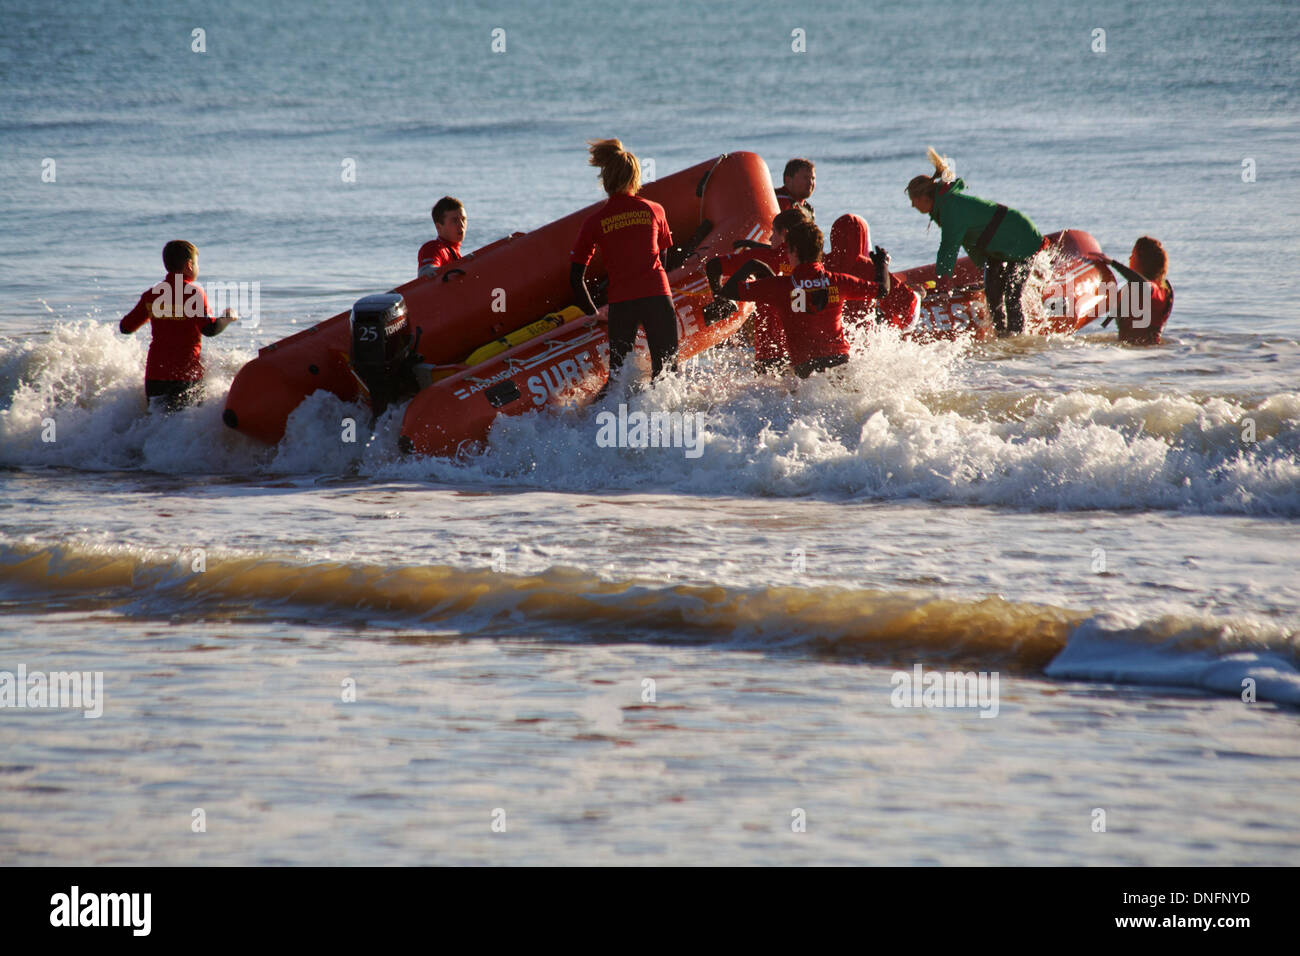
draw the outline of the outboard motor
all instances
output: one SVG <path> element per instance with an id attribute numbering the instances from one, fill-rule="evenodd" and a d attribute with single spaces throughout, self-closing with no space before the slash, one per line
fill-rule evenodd
<path id="1" fill-rule="evenodd" d="M 414 350 L 419 338 L 413 343 L 404 298 L 397 292 L 367 295 L 355 303 L 350 316 L 351 344 L 350 366 L 364 387 L 375 417 L 382 414 L 389 404 L 409 399 L 420 389 L 413 368 L 423 360 Z"/>

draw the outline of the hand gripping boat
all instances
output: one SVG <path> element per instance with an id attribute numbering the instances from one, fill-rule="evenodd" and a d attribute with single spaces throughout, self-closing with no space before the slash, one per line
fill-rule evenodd
<path id="1" fill-rule="evenodd" d="M 1093 260 L 1102 256 L 1099 245 L 1088 232 L 1068 229 L 1045 237 L 1048 274 L 1044 282 L 1031 282 L 1026 291 L 1026 331 L 1033 334 L 1072 333 L 1104 314 L 1118 292 L 1115 278 L 1108 267 Z M 956 338 L 970 334 L 980 341 L 996 337 L 985 299 L 982 273 L 967 256 L 957 260 L 953 291 L 948 297 L 935 292 L 936 269 L 933 263 L 899 273 L 905 284 L 923 295 L 917 317 L 903 330 L 903 337 L 920 341 Z M 1037 320 L 1029 298 L 1038 293 L 1043 306 Z"/>
<path id="2" fill-rule="evenodd" d="M 607 308 L 588 318 L 570 305 L 569 252 L 583 221 L 598 207 L 594 205 L 538 229 L 499 240 L 445 267 L 439 275 L 414 280 L 385 295 L 366 296 L 355 308 L 265 348 L 239 372 L 231 386 L 223 416 L 227 425 L 269 444 L 282 438 L 289 414 L 312 392 L 323 388 L 350 402 L 365 397 L 378 409 L 392 396 L 355 358 L 374 345 L 374 366 L 409 373 L 405 354 L 383 354 L 384 344 L 413 331 L 415 347 L 437 380 L 419 390 L 407 408 L 400 432 L 403 450 L 450 457 L 483 443 L 497 415 L 521 413 L 596 392 L 607 375 Z M 755 153 L 729 153 L 645 185 L 639 194 L 663 205 L 676 242 L 692 236 L 696 247 L 680 266 L 669 272 L 679 332 L 679 358 L 686 359 L 723 341 L 740 329 L 753 307 L 747 302 L 728 315 L 705 309 L 713 300 L 701 264 L 711 256 L 731 252 L 735 239 L 766 239 L 778 208 L 767 167 Z M 589 280 L 604 277 L 599 251 L 587 270 Z"/>

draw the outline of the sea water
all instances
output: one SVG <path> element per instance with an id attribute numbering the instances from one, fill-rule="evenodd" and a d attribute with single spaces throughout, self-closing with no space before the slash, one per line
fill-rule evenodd
<path id="1" fill-rule="evenodd" d="M 389 4 L 380 8 L 235 2 L 183 12 L 163 3 L 0 6 L 0 607 L 0 861 L 23 863 L 805 863 L 1294 864 L 1299 861 L 1300 434 L 1296 59 L 1300 28 L 1282 2 L 1200 7 L 1176 3 L 819 5 Z M 729 150 L 758 151 L 777 178 L 792 155 L 816 161 L 818 221 L 858 212 L 900 269 L 932 261 L 939 237 L 902 195 L 930 144 L 952 157 L 971 191 L 1025 211 L 1043 231 L 1084 228 L 1120 260 L 1143 233 L 1164 240 L 1178 297 L 1162 348 L 1119 349 L 1111 329 L 1060 337 L 918 345 L 881 332 L 860 343 L 845 374 L 801 382 L 754 376 L 741 350 L 719 349 L 627 402 L 629 414 L 678 414 L 700 423 L 697 456 L 678 448 L 606 447 L 595 408 L 502 420 L 481 457 L 461 462 L 404 459 L 395 451 L 401 408 L 378 419 L 323 393 L 306 400 L 272 449 L 221 425 L 223 394 L 257 349 L 413 277 L 433 200 L 452 193 L 469 211 L 468 248 L 541 225 L 601 198 L 583 140 L 617 135 L 660 176 Z M 177 237 L 200 246 L 200 283 L 257 283 L 260 314 L 205 342 L 206 403 L 169 417 L 145 413 L 142 384 L 148 332 L 122 337 L 115 323 L 161 275 L 160 246 Z M 102 715 L 31 689 L 36 672 L 102 674 Z M 996 679 L 996 712 L 941 692 L 956 674 Z M 339 441 L 346 417 L 363 424 L 357 442 Z"/>

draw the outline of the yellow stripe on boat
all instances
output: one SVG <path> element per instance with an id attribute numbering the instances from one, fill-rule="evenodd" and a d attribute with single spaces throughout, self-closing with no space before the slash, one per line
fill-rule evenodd
<path id="1" fill-rule="evenodd" d="M 503 337 L 494 340 L 482 346 L 469 355 L 464 364 L 470 367 L 477 365 L 498 354 L 554 329 L 584 314 L 581 308 L 573 305 L 560 311 L 548 314 L 542 318 Z"/>

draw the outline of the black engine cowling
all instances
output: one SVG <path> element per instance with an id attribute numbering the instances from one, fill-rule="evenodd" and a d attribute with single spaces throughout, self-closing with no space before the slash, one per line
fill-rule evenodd
<path id="1" fill-rule="evenodd" d="M 390 404 L 408 399 L 419 390 L 413 368 L 423 360 L 415 351 L 404 298 L 398 293 L 384 293 L 366 296 L 355 303 L 350 316 L 351 344 L 350 365 L 366 389 L 373 412 L 377 416 L 383 413 Z"/>

